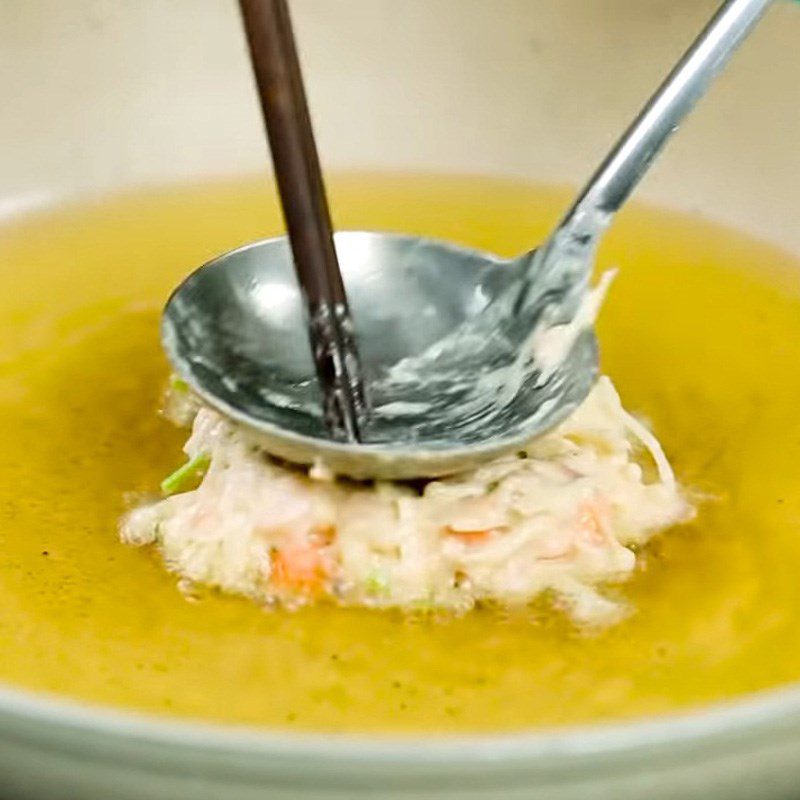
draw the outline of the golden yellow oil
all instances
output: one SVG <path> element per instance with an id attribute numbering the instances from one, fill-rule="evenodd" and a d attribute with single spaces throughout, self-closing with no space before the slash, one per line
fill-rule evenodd
<path id="1" fill-rule="evenodd" d="M 621 266 L 600 326 L 604 368 L 614 378 L 628 407 L 650 418 L 685 484 L 709 495 L 695 524 L 664 535 L 641 555 L 642 570 L 623 590 L 636 612 L 625 622 L 597 636 L 580 635 L 556 616 L 476 612 L 454 621 L 405 620 L 394 614 L 321 608 L 294 613 L 266 612 L 244 601 L 213 596 L 188 603 L 156 555 L 119 544 L 116 527 L 128 491 L 150 491 L 179 461 L 182 436 L 155 414 L 167 369 L 156 338 L 159 309 L 169 291 L 186 272 L 218 252 L 280 230 L 280 216 L 269 186 L 254 180 L 143 192 L 30 216 L 0 229 L 0 682 L 150 712 L 294 729 L 424 731 L 510 730 L 675 711 L 800 679 L 800 265 L 783 252 L 697 219 L 635 207 L 621 216 L 601 251 L 601 266 Z M 569 198 L 563 191 L 490 180 L 446 177 L 354 176 L 332 182 L 332 200 L 338 227 L 413 230 L 512 255 L 541 240 Z"/>

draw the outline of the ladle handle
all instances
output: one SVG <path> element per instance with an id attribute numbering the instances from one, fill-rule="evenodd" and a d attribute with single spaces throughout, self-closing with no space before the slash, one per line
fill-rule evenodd
<path id="1" fill-rule="evenodd" d="M 621 207 L 673 132 L 702 96 L 736 49 L 752 30 L 773 0 L 726 0 L 606 157 L 582 191 L 559 225 L 560 230 L 572 228 L 576 234 L 594 238 L 602 232 L 615 212 Z"/>

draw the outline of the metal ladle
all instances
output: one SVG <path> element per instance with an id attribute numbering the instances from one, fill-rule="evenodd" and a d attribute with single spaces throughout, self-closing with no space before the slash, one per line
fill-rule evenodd
<path id="1" fill-rule="evenodd" d="M 358 478 L 400 479 L 450 474 L 517 448 L 561 421 L 586 397 L 598 373 L 598 354 L 591 323 L 577 332 L 559 364 L 544 370 L 530 349 L 532 331 L 572 323 L 584 300 L 598 240 L 662 147 L 768 7 L 772 0 L 729 0 L 724 3 L 607 156 L 545 244 L 511 261 L 444 242 L 420 237 L 374 232 L 340 232 L 334 238 L 356 327 L 361 363 L 367 376 L 372 409 L 360 443 L 337 441 L 326 428 L 304 312 L 286 237 L 252 243 L 214 259 L 189 276 L 167 302 L 162 322 L 162 343 L 175 370 L 203 400 L 256 433 L 267 451 L 290 461 L 307 464 L 320 460 L 334 472 Z"/>

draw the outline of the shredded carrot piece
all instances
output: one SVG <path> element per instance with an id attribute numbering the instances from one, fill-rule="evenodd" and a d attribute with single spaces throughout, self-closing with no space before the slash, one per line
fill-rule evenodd
<path id="1" fill-rule="evenodd" d="M 491 529 L 470 531 L 454 530 L 451 526 L 446 526 L 444 530 L 447 535 L 453 536 L 466 543 L 473 544 L 482 543 L 493 537 L 496 529 Z"/>
<path id="2" fill-rule="evenodd" d="M 275 551 L 272 560 L 271 582 L 274 587 L 296 593 L 315 594 L 321 591 L 328 576 L 328 569 L 318 546 L 310 545 L 291 545 Z"/>
<path id="3" fill-rule="evenodd" d="M 327 546 L 333 543 L 336 537 L 336 528 L 331 524 L 318 526 L 311 535 L 311 539 L 316 546 Z"/>
<path id="4" fill-rule="evenodd" d="M 608 510 L 607 503 L 602 500 L 584 502 L 580 509 L 578 519 L 578 528 L 584 539 L 590 544 L 601 546 L 606 542 L 607 536 L 605 523 L 608 516 Z"/>

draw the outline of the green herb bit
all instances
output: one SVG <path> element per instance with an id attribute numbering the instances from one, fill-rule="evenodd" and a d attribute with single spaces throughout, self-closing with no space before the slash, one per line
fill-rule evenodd
<path id="1" fill-rule="evenodd" d="M 161 482 L 160 487 L 163 494 L 168 496 L 195 487 L 205 474 L 210 464 L 211 458 L 208 453 L 201 453 L 191 459 L 168 476 Z"/>
<path id="2" fill-rule="evenodd" d="M 389 580 L 385 573 L 378 571 L 374 571 L 367 576 L 365 583 L 365 588 L 370 595 L 378 597 L 385 597 L 389 595 Z"/>
<path id="3" fill-rule="evenodd" d="M 170 389 L 177 393 L 183 394 L 188 393 L 189 389 L 189 384 L 182 379 L 176 376 L 172 376 L 170 380 Z"/>
<path id="4" fill-rule="evenodd" d="M 408 608 L 413 611 L 422 612 L 431 612 L 437 610 L 437 605 L 434 594 L 431 590 L 426 598 L 418 598 L 410 601 Z"/>

